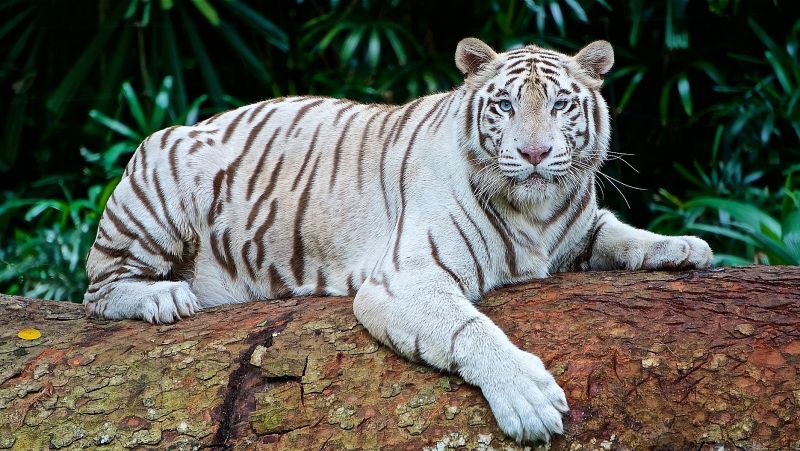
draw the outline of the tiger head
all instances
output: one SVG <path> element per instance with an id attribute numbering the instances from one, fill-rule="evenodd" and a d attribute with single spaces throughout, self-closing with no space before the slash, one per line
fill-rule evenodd
<path id="1" fill-rule="evenodd" d="M 505 193 L 518 202 L 543 200 L 565 192 L 586 179 L 588 175 L 599 169 L 606 157 L 610 136 L 608 107 L 599 92 L 605 74 L 610 70 L 614 60 L 613 48 L 605 41 L 592 42 L 572 57 L 533 45 L 497 54 L 486 44 L 476 38 L 466 38 L 458 44 L 455 58 L 457 66 L 465 75 L 466 103 L 461 110 L 462 128 L 459 132 L 461 146 L 469 152 L 468 156 L 478 169 L 475 173 L 478 183 L 490 194 Z"/>

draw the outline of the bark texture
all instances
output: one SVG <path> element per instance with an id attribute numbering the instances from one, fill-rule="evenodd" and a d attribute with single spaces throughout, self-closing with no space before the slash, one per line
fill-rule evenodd
<path id="1" fill-rule="evenodd" d="M 176 449 L 218 448 L 223 449 L 522 449 L 501 434 L 480 391 L 454 376 L 404 361 L 372 339 L 353 317 L 349 298 L 300 298 L 217 308 L 174 325 L 154 326 L 135 321 L 109 322 L 83 319 L 82 306 L 3 296 L 0 301 L 0 447 L 20 450 L 85 447 Z M 720 444 L 748 449 L 800 449 L 800 267 L 751 267 L 689 272 L 573 273 L 494 291 L 480 306 L 520 347 L 540 355 L 565 390 L 572 409 L 566 420 L 567 434 L 554 440 L 549 449 L 710 449 Z M 15 335 L 23 327 L 39 328 L 42 338 L 24 342 Z"/>

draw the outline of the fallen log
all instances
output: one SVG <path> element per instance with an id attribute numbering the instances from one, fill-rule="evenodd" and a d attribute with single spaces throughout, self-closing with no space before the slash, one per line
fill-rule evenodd
<path id="1" fill-rule="evenodd" d="M 350 298 L 299 298 L 217 308 L 176 324 L 155 326 L 135 321 L 111 322 L 85 319 L 80 305 L 2 296 L 0 308 L 0 448 L 23 449 L 106 447 L 112 448 L 195 449 L 522 449 L 501 434 L 479 390 L 463 383 L 460 378 L 405 361 L 371 338 L 352 316 Z M 540 355 L 566 392 L 572 410 L 565 419 L 566 434 L 554 440 L 550 449 L 695 449 L 720 445 L 750 449 L 800 449 L 800 267 L 749 267 L 686 272 L 618 272 L 566 274 L 492 292 L 480 306 L 519 346 Z M 42 331 L 40 339 L 22 340 L 16 333 L 27 326 Z"/>

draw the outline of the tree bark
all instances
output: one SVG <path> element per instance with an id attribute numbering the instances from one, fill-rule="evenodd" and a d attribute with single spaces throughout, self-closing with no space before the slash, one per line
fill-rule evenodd
<path id="1" fill-rule="evenodd" d="M 301 298 L 221 307 L 173 325 L 151 325 L 135 321 L 110 322 L 84 319 L 82 306 L 5 296 L 0 304 L 0 448 L 31 449 L 92 447 L 174 449 L 220 448 L 225 449 L 522 449 L 500 432 L 480 391 L 455 376 L 407 362 L 373 340 L 352 315 L 350 298 Z M 492 292 L 479 306 L 522 348 L 540 356 L 565 390 L 572 410 L 565 418 L 566 436 L 555 438 L 550 449 L 694 449 L 722 445 L 753 449 L 800 449 L 800 267 L 750 267 L 688 272 L 618 272 L 565 274 Z M 39 328 L 43 337 L 29 342 L 16 337 L 23 327 Z"/>

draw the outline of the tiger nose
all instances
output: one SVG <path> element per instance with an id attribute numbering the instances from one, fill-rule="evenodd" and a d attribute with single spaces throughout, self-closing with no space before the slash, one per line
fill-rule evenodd
<path id="1" fill-rule="evenodd" d="M 552 150 L 552 146 L 530 146 L 528 147 L 519 148 L 518 151 L 534 165 L 538 165 L 540 163 L 549 155 Z"/>

